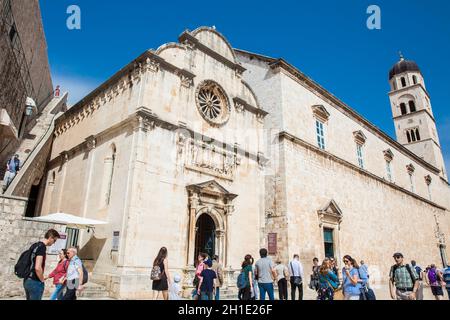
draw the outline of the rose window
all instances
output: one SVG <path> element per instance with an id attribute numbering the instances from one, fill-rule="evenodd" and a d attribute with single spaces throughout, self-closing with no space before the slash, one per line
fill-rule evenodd
<path id="1" fill-rule="evenodd" d="M 212 81 L 204 81 L 199 87 L 197 91 L 197 106 L 199 111 L 205 120 L 214 125 L 221 125 L 228 121 L 230 111 L 229 108 L 228 98 L 222 88 L 216 83 Z"/>

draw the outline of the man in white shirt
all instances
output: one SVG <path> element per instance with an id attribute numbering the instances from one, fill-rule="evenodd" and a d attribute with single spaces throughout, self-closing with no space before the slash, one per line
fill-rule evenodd
<path id="1" fill-rule="evenodd" d="M 303 267 L 299 259 L 299 255 L 295 254 L 297 255 L 294 255 L 294 259 L 290 262 L 288 267 L 290 275 L 291 290 L 291 294 L 292 300 L 296 300 L 295 298 L 296 290 L 298 287 L 299 295 L 299 300 L 303 300 L 303 284 L 304 274 Z"/>
<path id="2" fill-rule="evenodd" d="M 65 294 L 62 300 L 76 300 L 77 298 L 76 292 L 84 290 L 83 281 L 83 267 L 82 262 L 77 255 L 77 248 L 68 248 L 67 255 L 69 260 L 69 264 L 66 277 L 67 281 L 66 285 L 67 289 Z"/>

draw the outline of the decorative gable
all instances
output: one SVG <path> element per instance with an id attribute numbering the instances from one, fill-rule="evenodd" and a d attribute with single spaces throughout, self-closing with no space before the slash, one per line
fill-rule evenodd
<path id="1" fill-rule="evenodd" d="M 367 139 L 367 138 L 361 130 L 360 130 L 353 132 L 354 138 L 356 143 L 361 144 L 359 145 L 364 145 Z"/>
<path id="2" fill-rule="evenodd" d="M 326 223 L 338 225 L 342 222 L 343 216 L 343 214 L 341 210 L 337 204 L 334 200 L 330 200 L 324 207 L 318 211 L 319 218 L 321 222 L 321 224 Z"/>
<path id="3" fill-rule="evenodd" d="M 312 106 L 312 109 L 314 116 L 323 122 L 327 122 L 330 116 L 329 112 L 326 109 L 323 105 L 316 105 Z"/>
<path id="4" fill-rule="evenodd" d="M 236 195 L 231 193 L 214 180 L 213 180 L 202 183 L 188 186 L 186 190 L 199 194 L 206 194 L 214 196 L 218 196 L 226 198 L 230 200 L 232 200 L 238 196 Z"/>
<path id="5" fill-rule="evenodd" d="M 410 164 L 406 166 L 408 174 L 411 175 L 415 172 L 415 168 L 413 164 Z"/>
<path id="6" fill-rule="evenodd" d="M 386 161 L 391 162 L 393 160 L 394 156 L 393 151 L 392 153 L 391 149 L 388 149 L 384 151 L 384 156 Z"/>

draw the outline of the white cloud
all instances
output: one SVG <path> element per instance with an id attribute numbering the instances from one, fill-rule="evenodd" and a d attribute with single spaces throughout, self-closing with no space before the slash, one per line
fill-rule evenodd
<path id="1" fill-rule="evenodd" d="M 68 103 L 69 107 L 75 104 L 86 96 L 101 84 L 100 80 L 96 80 L 69 75 L 64 75 L 54 74 L 52 77 L 55 88 L 58 84 L 61 89 L 61 93 L 68 92 L 69 94 Z"/>

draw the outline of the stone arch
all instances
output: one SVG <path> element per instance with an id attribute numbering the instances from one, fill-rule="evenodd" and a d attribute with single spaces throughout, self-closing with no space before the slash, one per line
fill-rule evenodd
<path id="1" fill-rule="evenodd" d="M 216 208 L 212 207 L 205 206 L 197 210 L 195 221 L 197 222 L 202 215 L 206 214 L 210 216 L 214 222 L 216 226 L 216 229 L 221 231 L 225 231 L 225 220 L 222 216 L 221 214 Z"/>

